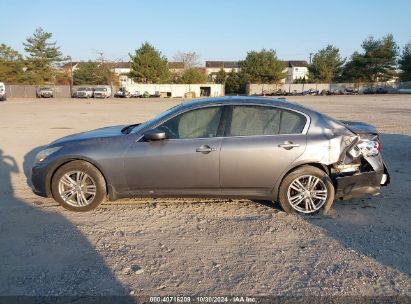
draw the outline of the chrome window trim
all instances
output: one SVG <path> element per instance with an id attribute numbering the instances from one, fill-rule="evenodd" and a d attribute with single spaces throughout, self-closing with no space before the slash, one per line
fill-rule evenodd
<path id="1" fill-rule="evenodd" d="M 264 103 L 244 103 L 228 102 L 230 103 L 221 102 L 223 103 L 207 104 L 196 107 L 191 107 L 178 111 L 170 117 L 165 118 L 159 122 L 150 126 L 144 130 L 150 129 L 154 129 L 163 123 L 168 121 L 181 114 L 185 113 L 189 111 L 194 110 L 211 107 L 224 106 L 258 106 L 276 108 L 282 109 L 301 114 L 306 118 L 306 122 L 304 127 L 301 133 L 278 134 L 260 135 L 250 135 L 230 136 L 208 137 L 185 138 L 171 139 L 164 139 L 167 141 L 185 140 L 202 139 L 213 139 L 236 138 L 245 138 L 266 137 L 270 137 L 292 135 L 306 135 L 308 131 L 309 127 L 311 123 L 311 117 L 307 114 L 301 111 L 279 105 L 275 105 Z M 139 142 L 144 136 L 143 133 L 135 142 Z"/>

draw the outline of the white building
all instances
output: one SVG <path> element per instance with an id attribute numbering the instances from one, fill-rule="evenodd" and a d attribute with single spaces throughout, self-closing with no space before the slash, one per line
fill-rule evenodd
<path id="1" fill-rule="evenodd" d="M 308 65 L 307 61 L 297 60 L 291 60 L 287 61 L 283 61 L 286 66 L 286 70 L 285 71 L 283 71 L 287 73 L 287 77 L 281 82 L 284 83 L 292 83 L 297 79 L 308 78 L 309 71 L 308 70 Z"/>
<path id="2" fill-rule="evenodd" d="M 293 83 L 297 79 L 304 78 L 308 78 L 308 62 L 301 60 L 288 60 L 283 62 L 286 67 L 284 71 L 287 75 L 285 79 L 282 80 L 282 83 Z M 206 61 L 206 71 L 209 81 L 214 81 L 218 72 L 222 69 L 227 73 L 232 72 L 232 71 L 237 73 L 241 70 L 239 61 Z"/>
<path id="3" fill-rule="evenodd" d="M 119 62 L 117 63 L 112 63 L 113 69 L 114 72 L 119 75 L 120 86 L 124 87 L 128 85 L 134 84 L 134 82 L 129 76 L 129 74 L 131 70 L 131 63 L 129 62 Z M 184 63 L 182 62 L 168 62 L 168 66 L 171 73 L 173 77 L 179 76 L 183 73 L 184 69 Z"/>
<path id="4" fill-rule="evenodd" d="M 234 72 L 236 73 L 240 71 L 240 66 L 239 61 L 206 61 L 205 66 L 206 73 L 209 81 L 214 81 L 218 72 L 222 69 L 227 73 Z"/>
<path id="5" fill-rule="evenodd" d="M 134 83 L 130 83 L 124 86 L 126 90 L 134 94 L 142 95 L 146 92 L 152 95 L 157 95 L 163 97 L 197 98 L 198 97 L 211 97 L 224 96 L 224 85 L 218 84 L 148 84 Z"/>
<path id="6" fill-rule="evenodd" d="M 114 62 L 112 63 L 108 63 L 108 64 L 111 68 L 111 70 L 119 76 L 120 87 L 128 83 L 129 79 L 129 75 L 131 68 L 131 63 L 129 62 Z"/>

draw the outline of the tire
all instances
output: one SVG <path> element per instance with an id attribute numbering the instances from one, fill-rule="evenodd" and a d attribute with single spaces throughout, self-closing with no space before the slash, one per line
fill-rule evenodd
<path id="1" fill-rule="evenodd" d="M 281 184 L 279 190 L 279 202 L 283 210 L 289 214 L 294 214 L 298 213 L 303 214 L 315 214 L 322 210 L 324 214 L 328 212 L 334 200 L 334 187 L 332 182 L 328 175 L 323 171 L 315 167 L 309 166 L 303 166 L 293 171 L 286 175 Z"/>
<path id="2" fill-rule="evenodd" d="M 62 166 L 57 170 L 52 179 L 51 188 L 53 198 L 64 208 L 72 211 L 83 212 L 94 209 L 106 199 L 107 193 L 105 179 L 99 170 L 90 163 L 83 161 L 72 161 Z"/>

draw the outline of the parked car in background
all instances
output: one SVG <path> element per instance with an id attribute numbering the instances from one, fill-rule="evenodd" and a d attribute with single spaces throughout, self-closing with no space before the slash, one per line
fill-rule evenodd
<path id="1" fill-rule="evenodd" d="M 94 90 L 94 98 L 110 98 L 111 96 L 111 88 L 109 87 L 96 87 Z"/>
<path id="2" fill-rule="evenodd" d="M 3 101 L 7 99 L 6 92 L 6 88 L 4 83 L 2 82 L 0 82 L 0 101 Z"/>
<path id="3" fill-rule="evenodd" d="M 53 92 L 54 92 L 52 88 L 50 87 L 37 87 L 36 92 L 36 97 L 39 98 L 53 98 L 54 94 Z"/>
<path id="4" fill-rule="evenodd" d="M 138 91 L 136 91 L 130 95 L 130 98 L 140 98 L 141 96 L 140 92 Z"/>
<path id="5" fill-rule="evenodd" d="M 387 94 L 388 92 L 388 90 L 387 89 L 382 87 L 378 87 L 375 92 L 377 94 Z"/>
<path id="6" fill-rule="evenodd" d="M 350 87 L 346 87 L 348 88 L 345 88 L 344 95 L 358 95 L 358 89 L 354 89 Z"/>
<path id="7" fill-rule="evenodd" d="M 398 93 L 401 94 L 411 94 L 411 88 L 402 88 L 398 90 Z"/>
<path id="8" fill-rule="evenodd" d="M 108 197 L 110 201 L 126 197 L 220 197 L 278 201 L 283 209 L 289 213 L 314 214 L 324 208 L 328 210 L 335 199 L 344 199 L 379 194 L 380 188 L 390 182 L 389 174 L 382 159 L 379 135 L 375 127 L 362 122 L 339 121 L 321 113 L 297 104 L 278 99 L 251 97 L 226 97 L 201 99 L 181 104 L 141 124 L 113 126 L 73 135 L 56 140 L 37 154 L 32 169 L 33 192 L 44 197 L 52 197 L 65 208 L 75 211 L 88 211 L 96 207 Z"/>
<path id="9" fill-rule="evenodd" d="M 275 94 L 277 96 L 285 96 L 287 95 L 287 91 L 280 89 L 276 91 Z"/>
<path id="10" fill-rule="evenodd" d="M 292 91 L 287 93 L 287 96 L 299 96 L 303 94 L 303 93 L 296 90 L 294 90 Z"/>
<path id="11" fill-rule="evenodd" d="M 318 95 L 319 93 L 319 91 L 317 90 L 315 90 L 311 88 L 308 90 L 303 92 L 302 95 Z"/>
<path id="12" fill-rule="evenodd" d="M 154 91 L 156 92 L 152 95 L 150 95 L 150 97 L 155 98 L 160 98 L 161 96 L 160 92 L 158 91 Z"/>
<path id="13" fill-rule="evenodd" d="M 115 98 L 129 98 L 131 96 L 130 92 L 129 92 L 124 88 L 123 87 L 118 90 L 120 91 L 117 91 L 114 95 Z"/>
<path id="14" fill-rule="evenodd" d="M 331 91 L 331 95 L 344 95 L 344 91 L 341 89 L 337 89 L 333 91 Z"/>
<path id="15" fill-rule="evenodd" d="M 376 90 L 374 88 L 370 87 L 369 88 L 365 88 L 363 91 L 363 94 L 375 94 L 376 92 Z"/>
<path id="16" fill-rule="evenodd" d="M 87 87 L 80 87 L 73 95 L 74 98 L 92 98 L 93 96 L 93 92 L 94 92 L 93 88 Z"/>

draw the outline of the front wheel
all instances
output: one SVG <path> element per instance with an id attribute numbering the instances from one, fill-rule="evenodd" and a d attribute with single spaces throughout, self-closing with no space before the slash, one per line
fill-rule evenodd
<path id="1" fill-rule="evenodd" d="M 98 169 L 89 163 L 82 161 L 72 161 L 60 167 L 54 175 L 52 181 L 52 190 L 53 198 L 62 206 L 68 210 L 82 212 L 91 210 L 97 207 L 106 197 L 106 184 L 104 178 Z"/>
<path id="2" fill-rule="evenodd" d="M 284 211 L 288 213 L 293 213 L 314 214 L 318 212 L 323 208 L 325 214 L 329 210 L 334 200 L 334 187 L 332 182 L 328 175 L 323 171 L 315 167 L 309 166 L 303 166 L 288 174 L 282 182 L 279 191 L 279 202 Z"/>

